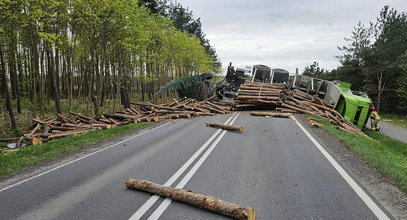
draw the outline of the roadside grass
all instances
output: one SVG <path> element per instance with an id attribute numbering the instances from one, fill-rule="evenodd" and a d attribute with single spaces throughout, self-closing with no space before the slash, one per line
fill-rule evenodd
<path id="1" fill-rule="evenodd" d="M 129 132 L 135 129 L 140 128 L 153 123 L 149 122 L 144 123 L 137 123 L 104 130 L 99 130 L 91 131 L 87 133 L 79 135 L 68 136 L 60 139 L 52 140 L 46 143 L 40 145 L 25 147 L 18 151 L 2 154 L 0 154 L 0 177 L 6 176 L 34 165 L 57 158 L 72 152 L 103 141 Z"/>
<path id="2" fill-rule="evenodd" d="M 392 114 L 381 114 L 382 119 L 385 119 L 386 121 L 387 122 L 396 125 L 406 128 L 407 128 L 407 116 L 404 116 Z M 390 121 L 387 121 L 388 120 Z"/>
<path id="3" fill-rule="evenodd" d="M 390 138 L 380 133 L 369 130 L 366 130 L 365 133 L 377 141 L 367 139 L 356 134 L 351 134 L 347 132 L 337 129 L 326 120 L 315 116 L 308 116 L 315 119 L 324 126 L 322 128 L 342 142 L 347 147 L 365 160 L 369 164 L 376 168 L 383 174 L 392 180 L 399 188 L 405 192 L 407 192 L 407 144 L 401 142 Z"/>

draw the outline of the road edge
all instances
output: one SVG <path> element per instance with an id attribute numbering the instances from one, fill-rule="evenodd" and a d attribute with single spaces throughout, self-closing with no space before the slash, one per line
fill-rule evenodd
<path id="1" fill-rule="evenodd" d="M 407 194 L 402 191 L 389 179 L 382 174 L 375 168 L 371 166 L 355 153 L 349 149 L 341 142 L 331 135 L 322 129 L 313 127 L 308 124 L 306 120 L 306 115 L 295 115 L 297 120 L 333 158 L 359 185 L 367 194 L 371 196 L 374 201 L 378 203 L 378 205 L 382 207 L 384 212 L 388 213 L 390 217 L 397 219 L 407 219 Z"/>
<path id="2" fill-rule="evenodd" d="M 0 192 L 29 180 L 45 174 L 52 171 L 64 166 L 92 155 L 117 145 L 123 142 L 143 134 L 149 131 L 165 125 L 171 123 L 172 120 L 165 120 L 133 130 L 119 136 L 93 144 L 64 155 L 62 155 L 56 159 L 49 160 L 44 162 L 27 168 L 22 170 L 0 178 Z"/>

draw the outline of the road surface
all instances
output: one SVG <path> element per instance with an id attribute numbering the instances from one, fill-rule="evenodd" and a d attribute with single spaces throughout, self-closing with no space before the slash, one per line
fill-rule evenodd
<path id="1" fill-rule="evenodd" d="M 374 219 L 387 217 L 384 211 L 341 168 L 318 144 L 315 140 L 310 139 L 297 122 L 292 119 L 253 117 L 244 112 L 231 115 L 198 118 L 190 120 L 179 120 L 169 123 L 78 160 L 13 186 L 0 190 L 0 219 L 7 219 L 175 219 L 228 219 L 228 218 L 193 207 L 138 191 L 124 188 L 124 180 L 128 178 L 139 178 L 163 184 L 180 187 L 236 203 L 254 207 L 257 211 L 258 219 Z M 245 127 L 244 133 L 228 132 L 205 126 L 205 122 L 227 123 Z"/>
<path id="2" fill-rule="evenodd" d="M 383 134 L 392 138 L 398 140 L 407 144 L 407 129 L 384 121 L 380 121 L 379 124 L 380 129 L 380 133 L 384 133 Z"/>

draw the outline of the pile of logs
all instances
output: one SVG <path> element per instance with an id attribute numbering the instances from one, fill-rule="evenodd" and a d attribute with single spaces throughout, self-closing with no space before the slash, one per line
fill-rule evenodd
<path id="1" fill-rule="evenodd" d="M 157 122 L 164 119 L 168 119 L 189 118 L 197 116 L 213 116 L 216 114 L 228 114 L 233 107 L 223 106 L 210 102 L 214 97 L 199 102 L 194 99 L 183 98 L 178 100 L 174 99 L 174 102 L 167 104 L 157 105 L 149 103 L 132 103 L 135 108 L 129 108 L 110 114 L 105 114 L 99 117 L 93 118 L 79 113 L 69 112 L 70 118 L 60 114 L 56 114 L 56 117 L 45 119 L 32 118 L 33 124 L 32 129 L 29 133 L 25 134 L 18 138 L 6 138 L 0 140 L 5 142 L 16 141 L 16 149 L 20 148 L 23 144 L 32 145 L 37 145 L 52 139 L 68 136 L 68 135 L 81 134 L 98 129 L 107 129 L 132 123 L 147 122 Z"/>
<path id="2" fill-rule="evenodd" d="M 247 82 L 242 84 L 239 90 L 234 106 L 238 110 L 245 110 L 262 109 L 273 110 L 285 113 L 302 113 L 319 116 L 328 120 L 339 129 L 352 133 L 356 133 L 365 137 L 370 138 L 353 124 L 345 119 L 341 114 L 334 110 L 332 106 L 325 103 L 320 99 L 297 89 L 292 90 L 288 90 L 285 84 L 275 83 L 271 84 L 267 83 L 255 83 Z"/>

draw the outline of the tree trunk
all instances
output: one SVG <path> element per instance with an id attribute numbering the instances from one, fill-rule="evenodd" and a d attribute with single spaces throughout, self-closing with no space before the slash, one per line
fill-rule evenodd
<path id="1" fill-rule="evenodd" d="M 6 103 L 6 108 L 9 113 L 12 129 L 16 130 L 17 128 L 15 119 L 10 95 L 7 81 L 6 68 L 4 57 L 3 48 L 3 46 L 2 37 L 0 33 L 0 63 L 1 71 L 2 93 L 5 99 Z"/>
<path id="2" fill-rule="evenodd" d="M 57 84 L 57 80 L 55 68 L 55 61 L 53 53 L 51 47 L 53 46 L 49 45 L 48 44 L 47 52 L 46 50 L 48 61 L 48 71 L 50 82 L 51 88 L 51 92 L 53 96 L 56 108 L 57 113 L 62 113 L 61 107 L 59 94 L 59 90 Z"/>

